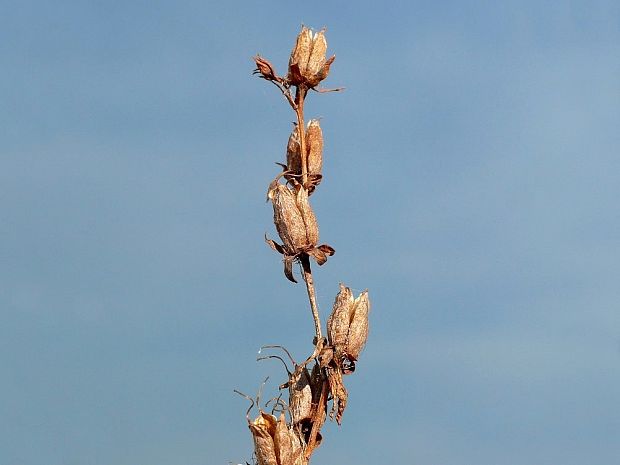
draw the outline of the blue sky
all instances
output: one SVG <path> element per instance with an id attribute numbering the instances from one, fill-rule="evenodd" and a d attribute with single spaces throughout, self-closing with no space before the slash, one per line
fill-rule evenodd
<path id="1" fill-rule="evenodd" d="M 338 251 L 316 274 L 320 310 L 326 318 L 341 281 L 359 291 L 369 287 L 372 304 L 370 340 L 355 374 L 344 379 L 351 393 L 341 428 L 328 423 L 313 463 L 368 464 L 399 462 L 426 465 L 611 464 L 620 456 L 620 211 L 620 5 L 616 2 L 315 2 L 70 2 L 21 1 L 4 4 L 0 16 L 0 352 L 0 463 L 8 465 L 205 465 L 249 461 L 252 447 L 244 416 L 247 404 L 233 389 L 253 394 L 266 375 L 272 376 L 265 390 L 273 394 L 284 377 L 280 364 L 254 361 L 261 344 L 284 344 L 299 360 L 311 351 L 312 323 L 303 287 L 284 280 L 280 258 L 263 243 L 264 232 L 275 235 L 264 193 L 284 156 L 293 113 L 274 87 L 251 76 L 253 54 L 262 53 L 283 73 L 299 25 L 328 28 L 329 50 L 338 55 L 326 86 L 346 86 L 344 93 L 309 96 L 307 117 L 322 117 L 326 148 L 323 183 L 312 198 L 324 240 Z"/>

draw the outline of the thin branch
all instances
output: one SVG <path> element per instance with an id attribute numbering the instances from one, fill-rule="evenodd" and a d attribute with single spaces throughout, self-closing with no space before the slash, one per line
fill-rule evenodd
<path id="1" fill-rule="evenodd" d="M 320 344 L 323 338 L 322 334 L 321 323 L 316 299 L 316 295 L 310 262 L 309 255 L 303 254 L 300 258 L 303 273 L 303 277 L 305 282 L 309 299 L 315 327 L 315 333 L 316 339 L 313 344 L 317 345 Z"/>

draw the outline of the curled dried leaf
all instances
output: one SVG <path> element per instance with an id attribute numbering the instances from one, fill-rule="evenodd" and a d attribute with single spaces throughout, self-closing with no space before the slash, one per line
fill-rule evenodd
<path id="1" fill-rule="evenodd" d="M 342 373 L 339 368 L 330 368 L 326 368 L 327 376 L 332 397 L 332 408 L 330 412 L 330 418 L 334 419 L 334 413 L 338 424 L 341 424 L 343 414 L 347 404 L 348 394 L 343 384 Z"/>

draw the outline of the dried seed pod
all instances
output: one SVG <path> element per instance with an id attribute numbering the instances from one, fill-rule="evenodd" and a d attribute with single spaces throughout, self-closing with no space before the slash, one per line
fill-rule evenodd
<path id="1" fill-rule="evenodd" d="M 280 79 L 277 75 L 273 66 L 268 60 L 258 55 L 253 58 L 257 66 L 257 67 L 253 74 L 261 74 L 258 76 L 270 81 L 279 81 Z"/>
<path id="2" fill-rule="evenodd" d="M 327 331 L 329 344 L 334 347 L 337 358 L 345 352 L 351 319 L 350 310 L 354 300 L 351 289 L 340 283 L 340 290 L 335 299 L 332 312 L 327 321 Z"/>
<path id="3" fill-rule="evenodd" d="M 308 192 L 303 186 L 299 186 L 296 199 L 297 201 L 297 206 L 301 214 L 306 230 L 306 239 L 303 250 L 308 250 L 315 247 L 318 242 L 319 234 L 318 224 L 314 213 L 309 203 Z"/>
<path id="4" fill-rule="evenodd" d="M 253 422 L 249 422 L 249 428 L 253 437 L 255 454 L 259 465 L 278 465 L 273 437 L 275 434 L 277 421 L 275 417 L 264 412 L 260 412 L 259 416 Z"/>
<path id="5" fill-rule="evenodd" d="M 289 59 L 289 73 L 288 80 L 293 85 L 298 85 L 304 82 L 304 76 L 306 73 L 308 60 L 312 49 L 313 35 L 312 31 L 308 28 L 304 26 L 297 37 L 296 42 Z"/>
<path id="6" fill-rule="evenodd" d="M 293 261 L 303 254 L 313 257 L 319 265 L 325 264 L 327 257 L 335 253 L 333 248 L 324 244 L 317 247 L 319 235 L 318 223 L 309 203 L 307 190 L 301 184 L 295 187 L 295 193 L 289 188 L 276 182 L 272 182 L 268 191 L 268 197 L 272 202 L 274 213 L 274 224 L 283 242 L 283 246 L 266 237 L 266 242 L 275 250 L 284 255 L 284 274 L 291 282 L 297 282 L 293 276 L 292 267 Z"/>
<path id="7" fill-rule="evenodd" d="M 286 162 L 286 172 L 285 176 L 288 181 L 295 180 L 300 181 L 302 173 L 302 166 L 300 142 L 300 137 L 297 125 L 295 125 L 289 137 L 287 145 Z"/>
<path id="8" fill-rule="evenodd" d="M 317 119 L 313 119 L 309 122 L 306 134 L 307 158 L 308 188 L 310 194 L 320 182 L 322 178 L 323 154 L 323 136 L 319 120 Z"/>
<path id="9" fill-rule="evenodd" d="M 340 283 L 340 290 L 335 300 L 332 312 L 327 322 L 328 338 L 330 344 L 334 349 L 334 359 L 345 364 L 347 368 L 345 372 L 352 372 L 355 368 L 354 363 L 357 359 L 367 340 L 369 327 L 368 320 L 370 305 L 367 291 L 362 292 L 355 300 L 350 289 Z"/>
<path id="10" fill-rule="evenodd" d="M 287 425 L 284 414 L 281 414 L 279 419 L 276 425 L 274 437 L 275 454 L 277 458 L 278 465 L 303 465 L 303 452 L 301 440 L 297 435 L 294 430 Z"/>
<path id="11" fill-rule="evenodd" d="M 368 318 L 370 307 L 370 303 L 368 297 L 368 291 L 364 291 L 355 301 L 353 305 L 352 317 L 347 337 L 345 351 L 348 356 L 354 360 L 357 360 L 361 351 L 365 345 L 367 340 L 369 327 L 368 322 Z"/>
<path id="12" fill-rule="evenodd" d="M 289 71 L 287 79 L 290 85 L 305 85 L 309 87 L 314 87 L 327 77 L 331 63 L 335 60 L 335 55 L 326 60 L 327 43 L 325 38 L 324 31 L 314 33 L 308 28 L 304 26 L 297 38 L 295 46 L 292 51 L 289 61 Z"/>
<path id="13" fill-rule="evenodd" d="M 326 60 L 327 43 L 323 29 L 312 36 L 312 48 L 309 55 L 306 68 L 306 72 L 308 76 L 313 76 L 320 72 Z"/>
<path id="14" fill-rule="evenodd" d="M 274 213 L 274 224 L 279 235 L 284 244 L 285 250 L 291 254 L 295 254 L 307 249 L 313 248 L 317 243 L 310 243 L 310 238 L 318 238 L 318 229 L 314 230 L 309 235 L 306 227 L 306 223 L 316 226 L 316 220 L 307 201 L 307 192 L 304 199 L 305 190 L 301 187 L 299 193 L 295 194 L 287 187 L 278 183 L 270 192 L 269 196 L 272 201 Z M 303 204 L 304 211 L 300 210 L 298 203 L 300 199 Z M 308 218 L 304 218 L 304 213 L 308 216 Z"/>
<path id="15" fill-rule="evenodd" d="M 288 382 L 289 394 L 289 410 L 292 422 L 294 426 L 299 424 L 304 421 L 311 419 L 312 413 L 312 405 L 313 397 L 310 374 L 306 367 L 299 366 L 291 375 Z"/>

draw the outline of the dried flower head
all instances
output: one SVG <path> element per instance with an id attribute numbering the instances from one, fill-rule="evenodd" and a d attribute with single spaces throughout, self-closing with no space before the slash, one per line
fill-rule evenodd
<path id="1" fill-rule="evenodd" d="M 258 465 L 303 465 L 303 452 L 301 440 L 294 430 L 287 425 L 285 419 L 284 414 L 281 414 L 279 420 L 274 416 L 261 411 L 258 417 L 253 421 L 249 421 L 248 425 L 254 440 L 254 449 Z"/>
<path id="2" fill-rule="evenodd" d="M 350 288 L 340 284 L 340 290 L 335 300 L 331 314 L 327 322 L 328 340 L 334 351 L 334 359 L 338 362 L 345 373 L 354 371 L 356 361 L 367 340 L 368 334 L 368 318 L 370 307 L 367 290 L 354 299 Z"/>
<path id="3" fill-rule="evenodd" d="M 334 249 L 326 244 L 317 247 L 319 236 L 318 224 L 308 200 L 308 194 L 302 185 L 297 185 L 294 190 L 275 181 L 269 186 L 268 197 L 272 202 L 274 213 L 274 224 L 283 244 L 278 244 L 272 240 L 266 239 L 267 243 L 275 250 L 281 253 L 284 257 L 284 272 L 286 277 L 293 282 L 296 282 L 292 272 L 292 262 L 303 254 L 312 256 L 320 266 L 327 261 L 327 257 L 334 254 Z"/>
<path id="4" fill-rule="evenodd" d="M 308 176 L 307 183 L 305 187 L 309 196 L 313 193 L 316 187 L 322 181 L 323 151 L 323 136 L 319 120 L 313 119 L 308 123 L 305 135 L 306 147 L 306 171 Z M 284 173 L 285 178 L 294 184 L 299 183 L 302 178 L 302 162 L 299 128 L 295 125 L 288 139 L 286 155 L 286 165 Z"/>
<path id="5" fill-rule="evenodd" d="M 313 32 L 308 28 L 304 26 L 298 36 L 294 47 L 291 53 L 289 61 L 289 71 L 287 79 L 290 85 L 305 85 L 310 88 L 314 87 L 327 77 L 331 65 L 335 59 L 335 55 L 326 60 L 327 44 L 323 30 L 317 32 Z"/>

